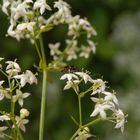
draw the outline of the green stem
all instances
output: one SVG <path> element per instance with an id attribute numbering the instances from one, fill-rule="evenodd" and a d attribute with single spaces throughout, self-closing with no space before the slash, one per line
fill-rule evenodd
<path id="1" fill-rule="evenodd" d="M 69 140 L 72 140 L 76 137 L 80 130 L 80 127 L 73 135 Z"/>
<path id="2" fill-rule="evenodd" d="M 81 102 L 81 98 L 78 94 L 78 100 L 79 112 L 79 124 L 81 128 L 82 125 L 82 113 Z"/>
<path id="3" fill-rule="evenodd" d="M 89 89 L 85 91 L 80 93 L 79 95 L 81 98 L 85 96 L 88 92 L 92 91 L 93 89 L 91 86 Z"/>
<path id="4" fill-rule="evenodd" d="M 44 130 L 44 124 L 45 112 L 46 98 L 46 92 L 47 78 L 47 68 L 46 70 L 47 66 L 45 54 L 43 43 L 43 41 L 41 35 L 39 39 L 40 45 L 40 47 L 42 59 L 42 62 L 43 66 L 42 64 L 43 75 L 42 88 L 42 92 L 41 105 L 40 120 L 39 135 L 39 140 L 43 140 Z"/>
<path id="5" fill-rule="evenodd" d="M 88 127 L 101 121 L 102 119 L 101 118 L 97 118 L 97 119 L 90 122 L 82 126 L 83 128 Z"/>
<path id="6" fill-rule="evenodd" d="M 40 34 L 39 40 L 41 52 L 42 56 L 42 60 L 45 67 L 42 67 L 46 69 L 46 65 L 47 65 L 45 52 L 43 43 L 42 36 Z"/>
<path id="7" fill-rule="evenodd" d="M 42 93 L 41 106 L 40 119 L 40 123 L 39 136 L 39 140 L 43 140 L 44 130 L 44 121 L 45 111 L 46 97 L 46 86 L 47 72 L 46 70 L 43 70 L 43 78 Z"/>
<path id="8" fill-rule="evenodd" d="M 77 130 L 72 136 L 69 140 L 72 140 L 76 137 L 80 130 L 81 130 L 86 127 L 88 127 L 101 121 L 103 119 L 99 118 L 86 124 L 82 126 L 83 125 L 79 126 L 79 128 Z"/>
<path id="9" fill-rule="evenodd" d="M 16 133 L 16 139 L 18 140 L 23 140 L 22 134 L 21 133 L 16 123 L 15 118 L 15 102 L 13 100 L 12 92 L 10 93 L 11 95 L 11 108 L 12 120 L 15 127 Z M 15 134 L 15 131 L 14 132 Z M 20 139 L 18 139 L 18 138 L 19 138 Z"/>
<path id="10" fill-rule="evenodd" d="M 42 59 L 40 51 L 36 40 L 34 40 L 35 44 L 35 47 L 37 52 L 40 59 L 41 60 Z"/>

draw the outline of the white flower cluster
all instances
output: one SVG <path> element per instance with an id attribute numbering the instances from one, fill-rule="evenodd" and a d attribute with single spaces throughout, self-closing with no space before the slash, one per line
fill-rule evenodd
<path id="1" fill-rule="evenodd" d="M 69 72 L 71 73 L 66 73 L 63 75 L 62 75 L 60 79 L 63 80 L 67 80 L 64 90 L 66 90 L 72 88 L 73 88 L 77 95 L 80 95 L 82 98 L 85 94 L 90 93 L 91 95 L 91 99 L 95 105 L 94 109 L 90 116 L 91 117 L 95 117 L 97 116 L 104 120 L 109 120 L 109 119 L 115 122 L 116 123 L 115 128 L 120 128 L 123 133 L 124 127 L 124 125 L 126 121 L 125 118 L 126 117 L 122 111 L 119 107 L 118 101 L 114 92 L 112 93 L 108 91 L 106 91 L 106 87 L 105 82 L 101 79 L 92 79 L 90 75 L 86 72 Z M 90 87 L 84 91 L 80 91 L 80 85 L 82 82 L 83 81 L 85 85 L 86 84 L 90 85 Z"/>
<path id="2" fill-rule="evenodd" d="M 4 82 L 6 81 L 2 80 L 0 82 L 0 100 L 1 102 L 4 98 L 9 100 L 12 103 L 10 104 L 15 104 L 18 102 L 21 107 L 23 107 L 24 101 L 25 97 L 26 98 L 31 94 L 26 92 L 24 93 L 23 94 L 22 89 L 27 83 L 32 84 L 34 83 L 37 84 L 37 79 L 35 75 L 29 70 L 28 70 L 24 73 L 21 74 L 21 69 L 19 65 L 16 61 L 7 61 L 5 62 L 6 64 L 7 65 L 5 71 L 3 68 L 1 63 L 0 66 L 0 72 L 7 78 L 8 82 L 8 87 Z M 12 112 L 8 113 L 4 111 L 0 111 L 0 121 L 11 121 L 13 124 L 13 128 L 15 128 L 16 127 L 14 123 L 16 122 L 17 127 L 22 128 L 20 129 L 24 131 L 26 130 L 24 125 L 28 123 L 30 121 L 26 119 L 25 118 L 29 116 L 29 112 L 27 109 L 23 108 L 20 111 L 20 116 L 15 115 L 14 112 Z M 2 137 L 2 139 L 5 135 L 3 131 L 4 131 L 9 127 L 5 126 L 0 126 L 0 137 Z M 0 58 L 0 63 L 3 59 L 4 58 Z M 13 109 L 14 111 L 14 107 L 13 105 Z M 13 120 L 14 119 L 16 120 Z"/>
<path id="3" fill-rule="evenodd" d="M 80 57 L 88 58 L 90 53 L 92 52 L 95 53 L 96 49 L 95 44 L 92 40 L 91 38 L 96 35 L 96 32 L 89 22 L 85 19 L 80 18 L 80 16 L 79 15 L 75 16 L 72 16 L 71 12 L 70 7 L 67 3 L 62 0 L 57 1 L 59 2 L 55 2 L 54 7 L 58 9 L 58 11 L 51 16 L 48 20 L 48 23 L 52 25 L 55 25 L 64 24 L 68 25 L 68 30 L 67 34 L 69 38 L 66 41 L 66 49 L 65 49 L 62 51 L 60 51 L 60 46 L 61 44 L 57 42 L 56 44 L 49 44 L 49 47 L 52 53 L 50 54 L 52 55 L 54 60 L 61 59 L 62 59 L 62 56 L 66 56 L 63 58 L 67 60 L 65 61 L 69 61 L 73 59 L 77 59 L 78 55 Z M 85 44 L 80 44 L 82 43 L 78 42 L 78 38 L 84 34 L 85 36 L 86 34 Z"/>
<path id="4" fill-rule="evenodd" d="M 32 39 L 35 37 L 36 37 L 36 31 L 37 33 L 39 28 L 40 30 L 46 23 L 46 21 L 42 15 L 45 11 L 46 10 L 51 10 L 50 6 L 46 3 L 46 0 L 38 0 L 35 2 L 34 2 L 31 0 L 3 0 L 2 9 L 2 10 L 10 19 L 10 25 L 8 29 L 8 35 L 17 39 L 18 41 L 23 38 L 27 38 Z M 38 17 L 37 15 L 37 12 L 39 9 L 40 13 Z"/>
<path id="5" fill-rule="evenodd" d="M 44 16 L 45 11 L 49 10 L 50 12 L 51 8 L 46 2 L 46 0 L 36 0 L 35 2 L 32 0 L 3 0 L 2 9 L 3 12 L 9 17 L 10 21 L 10 25 L 8 29 L 7 34 L 8 35 L 15 38 L 19 41 L 22 39 L 26 38 L 31 40 L 31 42 L 34 42 L 35 38 L 36 40 L 42 32 L 46 32 L 56 26 L 60 24 L 66 24 L 68 27 L 67 38 L 65 43 L 66 49 L 61 49 L 61 52 L 60 49 L 60 43 L 52 44 L 49 45 L 50 50 L 54 60 L 60 59 L 58 60 L 65 61 L 63 60 L 69 61 L 73 59 L 77 59 L 78 55 L 80 57 L 88 58 L 91 52 L 95 53 L 96 47 L 95 48 L 95 44 L 92 40 L 92 38 L 95 34 L 96 36 L 96 32 L 87 19 L 81 19 L 79 15 L 73 16 L 72 16 L 70 7 L 65 1 L 61 0 L 54 2 L 54 6 L 53 7 L 58 10 L 55 12 L 49 17 Z M 78 41 L 79 39 L 78 38 L 82 36 L 83 34 L 85 37 L 85 39 L 82 43 Z"/>

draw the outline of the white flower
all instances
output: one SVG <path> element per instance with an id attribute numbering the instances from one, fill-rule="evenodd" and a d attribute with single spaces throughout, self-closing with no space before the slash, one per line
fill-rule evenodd
<path id="1" fill-rule="evenodd" d="M 97 103 L 95 106 L 94 110 L 93 111 L 90 116 L 93 117 L 98 115 L 98 114 L 102 117 L 100 118 L 106 119 L 107 113 L 106 115 L 106 110 L 110 110 L 108 109 L 112 110 L 112 104 L 104 103 Z M 91 97 L 91 99 L 92 99 L 92 98 Z"/>
<path id="2" fill-rule="evenodd" d="M 89 81 L 90 82 L 92 82 L 93 81 L 91 77 L 86 73 L 82 72 L 76 72 L 74 73 L 78 75 L 84 80 L 85 84 Z"/>
<path id="3" fill-rule="evenodd" d="M 120 109 L 119 109 L 115 112 L 116 118 L 117 123 L 115 127 L 116 128 L 121 128 L 121 132 L 125 131 L 124 130 L 125 118 L 125 116 L 122 110 Z"/>
<path id="4" fill-rule="evenodd" d="M 91 95 L 95 95 L 96 93 L 100 93 L 104 92 L 106 85 L 105 87 L 105 83 L 102 79 L 99 79 L 91 81 L 94 83 L 93 88 L 93 93 L 92 91 Z"/>
<path id="5" fill-rule="evenodd" d="M 14 26 L 11 24 L 8 29 L 7 34 L 7 36 L 10 35 L 8 36 L 15 37 L 19 42 L 20 38 L 23 38 L 23 36 L 20 32 L 20 34 L 15 31 L 14 30 Z"/>
<path id="6" fill-rule="evenodd" d="M 19 1 L 12 6 L 11 10 L 13 17 L 13 18 L 15 21 L 19 19 L 20 17 L 24 17 L 25 15 L 30 14 L 30 11 L 26 9 L 30 8 L 30 5 L 27 3 L 32 3 L 32 0 L 25 0 L 22 2 Z"/>
<path id="7" fill-rule="evenodd" d="M 79 33 L 80 28 L 78 24 L 80 17 L 79 15 L 71 18 L 70 18 L 68 27 L 69 31 L 68 29 L 68 35 L 70 36 L 74 36 L 76 38 L 78 35 L 79 37 L 80 31 Z"/>
<path id="8" fill-rule="evenodd" d="M 68 18 L 71 18 L 71 14 L 70 7 L 67 3 L 62 0 L 60 0 L 56 2 L 55 1 L 54 8 L 57 8 L 58 9 L 58 13 L 57 11 L 54 17 L 55 18 L 59 20 L 57 21 L 61 23 L 66 21 L 70 19 Z"/>
<path id="9" fill-rule="evenodd" d="M 72 88 L 73 88 L 77 91 L 79 91 L 78 83 L 79 85 L 80 81 L 78 80 L 74 80 L 72 81 L 67 81 L 65 86 L 64 89 L 65 90 Z"/>
<path id="10" fill-rule="evenodd" d="M 0 101 L 4 99 L 4 97 L 8 98 L 9 100 L 10 96 L 10 94 L 9 96 L 8 91 L 2 88 L 0 88 Z"/>
<path id="11" fill-rule="evenodd" d="M 8 14 L 8 10 L 7 9 L 10 4 L 9 0 L 3 0 L 2 10 L 7 16 Z"/>
<path id="12" fill-rule="evenodd" d="M 27 119 L 23 119 L 17 116 L 16 116 L 15 120 L 16 118 L 16 123 L 19 128 L 23 131 L 25 132 L 26 131 L 25 124 L 26 124 L 30 121 Z M 13 127 L 15 127 L 14 125 Z"/>
<path id="13" fill-rule="evenodd" d="M 74 17 L 71 17 L 68 22 L 69 26 L 68 29 L 69 27 L 68 35 L 70 36 L 74 36 L 75 38 L 79 36 L 80 36 L 81 33 L 84 32 L 87 34 L 87 38 L 89 38 L 93 35 L 96 35 L 96 32 L 89 22 L 85 19 L 80 18 L 80 16 L 78 15 Z"/>
<path id="14" fill-rule="evenodd" d="M 96 103 L 103 103 L 104 101 L 104 99 L 102 98 L 91 97 L 91 100 Z"/>
<path id="15" fill-rule="evenodd" d="M 29 116 L 29 114 L 30 114 L 28 110 L 24 108 L 23 107 L 20 111 L 20 118 L 22 118 L 22 119 Z"/>
<path id="16" fill-rule="evenodd" d="M 0 127 L 0 138 L 4 138 L 5 135 L 3 131 L 4 131 L 9 128 L 5 126 L 1 126 L 3 127 Z"/>
<path id="17" fill-rule="evenodd" d="M 8 31 L 8 35 L 9 35 L 16 38 L 18 41 L 22 38 L 26 37 L 27 38 L 31 37 L 30 38 L 32 37 L 30 36 L 34 36 L 34 27 L 36 23 L 34 22 L 28 22 L 24 23 L 19 23 L 16 28 L 15 30 L 13 25 L 11 25 L 9 26 Z"/>
<path id="18" fill-rule="evenodd" d="M 0 61 L 4 60 L 2 59 L 5 59 L 0 57 Z"/>
<path id="19" fill-rule="evenodd" d="M 4 80 L 0 81 L 0 88 L 4 82 Z"/>
<path id="20" fill-rule="evenodd" d="M 13 96 L 14 103 L 15 102 L 18 100 L 19 105 L 22 107 L 23 106 L 24 98 L 26 98 L 31 94 L 29 93 L 22 93 L 18 88 L 16 91 L 16 95 Z"/>
<path id="21" fill-rule="evenodd" d="M 114 94 L 106 91 L 101 92 L 105 95 L 106 95 L 104 99 L 106 101 L 112 101 L 117 105 L 119 105 L 118 100 Z"/>
<path id="22" fill-rule="evenodd" d="M 37 10 L 35 9 L 40 9 L 40 14 L 42 15 L 45 11 L 45 9 L 50 10 L 51 10 L 51 8 L 46 2 L 46 0 L 36 0 L 36 2 L 34 4 L 34 9 Z"/>
<path id="23" fill-rule="evenodd" d="M 83 57 L 87 59 L 87 57 L 88 59 L 91 52 L 91 49 L 89 47 L 85 46 L 82 45 L 81 47 L 81 51 L 79 55 L 81 57 Z"/>
<path id="24" fill-rule="evenodd" d="M 84 129 L 84 130 L 79 132 L 78 135 L 74 140 L 89 140 L 87 139 L 93 136 L 89 133 L 89 128 L 87 127 L 85 128 Z"/>
<path id="25" fill-rule="evenodd" d="M 27 70 L 26 71 L 26 72 L 20 75 L 17 75 L 13 77 L 16 79 L 20 79 L 20 83 L 23 88 L 26 84 L 26 83 L 33 84 L 33 83 L 37 84 L 37 79 L 33 73 L 31 71 Z"/>
<path id="26" fill-rule="evenodd" d="M 55 61 L 58 57 L 56 56 L 59 56 L 61 53 L 60 49 L 59 51 L 60 43 L 58 42 L 54 44 L 49 44 L 50 52 L 50 53 L 53 57 Z"/>
<path id="27" fill-rule="evenodd" d="M 67 61 L 71 61 L 73 59 L 77 59 L 77 54 L 76 53 L 78 50 L 77 46 L 78 44 L 77 40 L 66 40 L 67 48 L 65 51 L 65 52 L 67 56 L 66 60 L 67 58 Z"/>
<path id="28" fill-rule="evenodd" d="M 20 66 L 19 66 L 17 62 L 16 64 L 16 59 L 15 61 L 6 61 L 6 64 L 8 64 L 6 68 L 6 72 L 9 76 L 13 76 L 18 74 L 21 70 Z"/>
<path id="29" fill-rule="evenodd" d="M 75 74 L 71 73 L 67 73 L 63 75 L 62 75 L 60 79 L 61 80 L 68 79 L 68 81 L 72 80 L 74 77 L 74 79 L 78 79 L 78 78 Z"/>
<path id="30" fill-rule="evenodd" d="M 28 23 L 24 23 L 18 24 L 17 29 L 19 31 L 23 31 L 27 30 L 28 31 L 32 34 L 34 34 L 34 29 L 33 29 L 35 24 L 37 23 L 33 22 L 26 22 Z"/>
<path id="31" fill-rule="evenodd" d="M 95 44 L 92 40 L 88 40 L 89 47 L 94 54 L 96 52 L 96 48 Z"/>
<path id="32" fill-rule="evenodd" d="M 0 117 L 0 121 L 3 121 L 1 122 L 6 121 L 10 120 L 9 116 L 7 115 L 1 115 Z"/>

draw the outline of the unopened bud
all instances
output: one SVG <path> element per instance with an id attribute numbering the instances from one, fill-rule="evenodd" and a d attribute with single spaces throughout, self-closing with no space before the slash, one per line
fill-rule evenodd
<path id="1" fill-rule="evenodd" d="M 29 111 L 27 109 L 23 108 L 20 110 L 20 117 L 23 118 L 30 116 L 29 115 Z"/>

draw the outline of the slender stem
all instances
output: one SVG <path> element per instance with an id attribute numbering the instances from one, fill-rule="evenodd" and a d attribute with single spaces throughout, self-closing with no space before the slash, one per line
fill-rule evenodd
<path id="1" fill-rule="evenodd" d="M 78 100 L 79 112 L 79 122 L 81 128 L 82 125 L 82 113 L 81 102 L 81 98 L 78 94 Z"/>
<path id="2" fill-rule="evenodd" d="M 19 140 L 23 140 L 22 134 L 21 133 L 16 123 L 15 116 L 15 102 L 13 100 L 13 96 L 12 89 L 11 85 L 10 78 L 8 78 L 8 81 L 10 89 L 11 103 L 11 108 L 12 120 L 15 127 L 16 133 L 16 139 L 18 140 L 19 137 Z M 15 133 L 15 132 L 14 131 L 14 133 Z"/>
<path id="3" fill-rule="evenodd" d="M 102 119 L 101 118 L 97 118 L 97 119 L 90 122 L 84 125 L 83 124 L 83 128 L 88 127 L 101 121 Z"/>
<path id="4" fill-rule="evenodd" d="M 45 112 L 46 98 L 46 92 L 47 78 L 47 70 L 46 68 L 47 66 L 45 54 L 43 43 L 42 37 L 41 35 L 39 39 L 40 45 L 40 47 L 42 59 L 42 62 L 43 66 L 42 64 L 43 75 L 42 88 L 42 92 L 41 105 L 40 120 L 39 135 L 39 140 L 43 140 L 44 130 L 44 124 Z"/>
<path id="5" fill-rule="evenodd" d="M 45 69 L 43 72 L 43 78 L 42 93 L 41 106 L 40 119 L 40 123 L 39 136 L 39 140 L 43 140 L 44 130 L 44 121 L 45 111 L 46 97 L 46 86 L 47 72 Z"/>
<path id="6" fill-rule="evenodd" d="M 81 98 L 85 96 L 88 92 L 92 91 L 93 89 L 91 86 L 89 89 L 83 92 L 82 92 L 79 94 Z"/>
<path id="7" fill-rule="evenodd" d="M 72 140 L 76 137 L 80 130 L 80 127 L 72 136 L 69 140 Z"/>
<path id="8" fill-rule="evenodd" d="M 102 119 L 101 118 L 97 118 L 97 119 L 90 122 L 82 126 L 83 125 L 79 126 L 79 128 L 77 130 L 72 136 L 69 140 L 72 140 L 76 137 L 80 130 L 86 127 L 88 127 L 101 121 Z"/>
<path id="9" fill-rule="evenodd" d="M 7 74 L 1 69 L 0 68 L 0 72 L 5 76 L 8 78 Z"/>
<path id="10" fill-rule="evenodd" d="M 15 139 L 10 136 L 6 134 L 3 135 L 9 138 L 9 139 L 13 139 L 13 140 Z"/>
<path id="11" fill-rule="evenodd" d="M 43 62 L 43 63 L 45 67 L 46 70 L 46 65 L 47 65 L 45 52 L 43 42 L 41 34 L 39 38 L 39 39 L 41 51 Z"/>
<path id="12" fill-rule="evenodd" d="M 42 59 L 40 51 L 36 40 L 34 40 L 35 44 L 35 47 L 37 52 L 40 59 L 41 60 Z"/>

